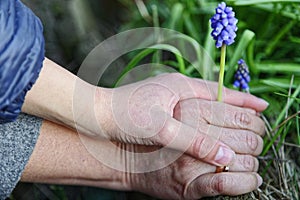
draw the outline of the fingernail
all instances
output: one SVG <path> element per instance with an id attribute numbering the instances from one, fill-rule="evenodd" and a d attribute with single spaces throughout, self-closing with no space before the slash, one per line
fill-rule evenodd
<path id="1" fill-rule="evenodd" d="M 262 185 L 263 181 L 262 177 L 258 175 L 255 176 L 257 176 L 257 180 L 258 186 L 259 187 Z"/>
<path id="2" fill-rule="evenodd" d="M 221 165 L 228 165 L 232 162 L 234 157 L 235 157 L 235 152 L 230 149 L 226 147 L 222 146 L 220 146 L 217 153 L 215 157 L 215 162 L 216 162 Z"/>
<path id="3" fill-rule="evenodd" d="M 269 104 L 266 100 L 259 98 L 259 101 L 263 104 L 264 104 L 265 107 L 268 107 L 269 105 Z"/>

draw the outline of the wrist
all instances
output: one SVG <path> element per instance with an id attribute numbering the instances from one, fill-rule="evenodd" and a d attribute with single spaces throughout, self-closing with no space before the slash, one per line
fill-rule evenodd
<path id="1" fill-rule="evenodd" d="M 83 185 L 99 187 L 122 190 L 130 190 L 131 188 L 129 182 L 126 178 L 132 176 L 119 171 L 118 171 L 107 166 L 98 160 L 87 151 L 80 138 L 75 132 L 69 129 L 53 123 L 44 120 L 37 143 L 29 160 L 22 175 L 21 181 L 26 182 L 30 182 L 51 183 L 60 184 Z M 101 148 L 105 151 L 106 146 L 98 146 Z"/>
<path id="2" fill-rule="evenodd" d="M 45 59 L 43 65 L 40 75 L 36 83 L 32 88 L 27 94 L 22 108 L 22 112 L 23 112 L 56 122 L 62 124 L 66 125 L 71 126 L 73 121 L 72 116 L 72 100 L 74 87 L 74 83 L 76 79 L 75 76 L 52 61 L 48 59 Z"/>
<path id="3" fill-rule="evenodd" d="M 112 101 L 113 89 L 98 87 L 95 89 L 94 110 L 96 120 L 98 123 L 99 128 L 101 132 L 99 133 L 98 131 L 97 135 L 99 135 L 103 137 L 108 139 L 112 139 L 112 137 L 116 131 L 116 126 L 114 122 L 114 119 L 112 107 Z"/>

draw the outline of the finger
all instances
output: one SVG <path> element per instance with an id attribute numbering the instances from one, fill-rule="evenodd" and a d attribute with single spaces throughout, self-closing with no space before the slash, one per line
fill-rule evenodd
<path id="1" fill-rule="evenodd" d="M 200 125 L 200 128 L 198 125 L 198 130 L 200 130 L 204 133 L 211 136 L 212 137 L 219 140 L 231 148 L 231 149 L 237 153 L 242 154 L 249 154 L 255 156 L 259 155 L 262 152 L 263 148 L 263 139 L 259 136 L 251 131 L 234 129 L 222 128 L 214 126 Z"/>
<path id="2" fill-rule="evenodd" d="M 248 93 L 245 93 L 233 90 L 226 88 L 224 88 L 224 102 L 235 106 L 250 108 L 256 110 L 257 112 L 261 112 L 265 110 L 268 106 L 270 104 L 266 101 L 262 99 Z"/>
<path id="3" fill-rule="evenodd" d="M 216 166 L 202 162 L 202 161 L 198 160 L 186 155 L 185 155 L 181 157 L 181 161 L 179 158 L 179 162 L 184 163 L 186 163 L 181 165 L 181 166 L 185 166 L 184 165 L 188 166 L 188 172 L 186 172 L 186 174 L 191 175 L 191 174 L 195 175 L 193 178 L 197 177 L 200 174 L 211 173 L 215 173 L 217 168 Z M 259 164 L 258 159 L 250 155 L 245 155 L 237 154 L 235 159 L 233 163 L 227 167 L 229 167 L 229 172 L 257 172 L 259 167 Z"/>
<path id="4" fill-rule="evenodd" d="M 257 172 L 259 167 L 259 164 L 258 159 L 250 155 L 241 155 L 237 154 L 234 163 L 230 166 L 229 167 L 229 172 Z"/>
<path id="5" fill-rule="evenodd" d="M 188 176 L 192 176 L 193 179 L 197 177 L 201 174 L 210 173 L 215 173 L 217 167 L 213 165 L 204 162 L 196 159 L 185 154 L 179 158 L 176 162 L 178 164 L 179 162 L 180 167 L 184 170 L 188 170 L 184 172 L 189 179 L 191 179 L 192 178 Z M 259 165 L 258 159 L 254 157 L 249 155 L 245 155 L 237 154 L 235 159 L 233 163 L 229 166 L 229 172 L 257 172 Z"/>
<path id="6" fill-rule="evenodd" d="M 269 103 L 262 99 L 248 93 L 244 93 L 239 91 L 233 90 L 224 87 L 223 92 L 223 102 L 236 106 L 250 108 L 256 110 L 257 112 L 261 112 L 267 108 L 269 104 Z M 198 86 L 203 86 L 203 82 L 205 82 L 207 86 L 207 91 L 204 92 L 205 95 L 206 93 L 206 96 L 210 96 L 210 98 L 205 98 L 208 100 L 216 100 L 217 96 L 217 83 L 209 81 L 202 81 L 198 79 L 192 78 L 190 78 L 194 80 L 192 81 L 191 82 L 192 88 L 194 88 L 197 93 L 198 96 L 203 98 L 203 97 L 203 91 L 198 90 L 201 88 Z"/>
<path id="7" fill-rule="evenodd" d="M 265 130 L 265 125 L 263 121 L 259 118 L 253 110 L 238 107 L 227 104 L 197 99 L 190 99 L 188 100 L 180 101 L 176 106 L 174 110 L 174 117 L 179 120 L 191 126 L 195 127 L 199 125 L 199 122 L 201 122 L 221 127 L 224 127 L 236 129 L 243 129 L 252 131 L 260 135 L 263 135 Z"/>
<path id="8" fill-rule="evenodd" d="M 229 128 L 233 128 L 244 129 L 252 131 L 260 135 L 264 135 L 265 126 L 264 122 L 255 114 L 251 113 L 248 109 L 245 109 L 238 107 L 230 105 L 225 105 L 221 103 L 217 102 L 213 102 L 212 108 L 211 117 L 204 116 L 207 121 L 211 124 L 218 126 L 226 127 Z M 223 111 L 222 115 L 219 113 Z"/>
<path id="9" fill-rule="evenodd" d="M 171 90 L 176 94 L 178 94 L 181 100 L 189 99 L 193 98 L 197 98 L 209 100 L 216 101 L 217 97 L 217 91 L 218 86 L 216 82 L 213 82 L 195 78 L 190 78 L 181 74 L 177 73 L 172 73 L 168 74 L 164 74 L 160 76 L 156 77 L 156 81 L 158 81 L 162 84 L 164 84 Z M 223 101 L 229 104 L 241 107 L 249 108 L 253 109 L 258 112 L 265 110 L 269 104 L 264 100 L 247 93 L 244 93 L 224 88 L 223 97 Z"/>
<path id="10" fill-rule="evenodd" d="M 221 135 L 217 138 L 221 141 L 227 145 L 233 150 L 237 153 L 242 154 L 249 154 L 255 156 L 257 156 L 262 152 L 263 148 L 263 139 L 259 136 L 252 132 L 244 130 L 221 128 Z M 216 133 L 217 132 L 211 133 L 211 131 L 214 131 L 212 127 L 208 134 L 211 135 Z M 220 129 L 220 128 L 216 127 L 215 129 Z"/>
<path id="11" fill-rule="evenodd" d="M 178 121 L 173 118 L 169 118 L 164 125 L 163 129 L 152 139 L 157 143 L 161 144 L 167 147 L 182 151 L 196 158 L 214 165 L 220 166 L 229 165 L 234 161 L 235 157 L 235 153 L 228 146 L 216 139 L 206 134 L 204 134 L 193 128 L 182 123 Z"/>
<path id="12" fill-rule="evenodd" d="M 230 147 L 234 151 L 237 153 L 244 154 L 259 155 L 263 148 L 263 141 L 261 137 L 257 134 L 252 131 L 230 128 L 226 128 L 207 124 L 207 120 L 203 120 L 203 118 L 198 117 L 201 115 L 205 115 L 207 119 L 209 114 L 210 116 L 210 112 L 199 114 L 199 110 L 193 108 L 194 100 L 187 100 L 177 105 L 184 107 L 182 108 L 176 108 L 174 112 L 174 118 L 198 130 L 204 134 L 210 135 L 212 137 L 219 140 Z M 202 105 L 198 107 L 207 107 L 209 106 Z M 258 133 L 262 135 L 264 133 Z"/>
<path id="13" fill-rule="evenodd" d="M 234 129 L 222 128 L 210 125 L 203 124 L 198 126 L 198 130 L 214 138 L 219 140 L 228 146 L 234 151 L 237 153 L 242 154 L 249 154 L 255 156 L 259 155 L 262 152 L 263 148 L 263 139 L 259 136 L 251 131 Z"/>
<path id="14" fill-rule="evenodd" d="M 234 196 L 243 194 L 248 193 L 258 188 L 262 183 L 262 178 L 256 173 L 235 173 L 228 172 L 224 173 L 217 173 L 205 174 L 200 176 L 189 185 L 184 194 L 186 199 L 198 199 L 207 196 L 227 195 Z"/>

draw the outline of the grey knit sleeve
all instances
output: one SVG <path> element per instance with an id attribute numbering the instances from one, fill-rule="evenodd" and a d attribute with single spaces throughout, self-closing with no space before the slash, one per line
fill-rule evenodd
<path id="1" fill-rule="evenodd" d="M 24 114 L 21 114 L 15 122 L 4 124 L 0 124 L 0 200 L 2 200 L 8 197 L 20 179 L 22 173 L 31 155 L 37 140 L 42 122 L 42 119 Z"/>

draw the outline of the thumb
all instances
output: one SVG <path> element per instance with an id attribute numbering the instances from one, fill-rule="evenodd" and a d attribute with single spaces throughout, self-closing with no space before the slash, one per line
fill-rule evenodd
<path id="1" fill-rule="evenodd" d="M 196 158 L 211 164 L 219 166 L 230 165 L 234 161 L 235 157 L 235 152 L 229 147 L 220 141 L 187 125 L 180 122 L 173 118 L 169 118 L 164 125 L 163 129 L 159 132 L 156 143 L 157 142 L 169 148 L 175 149 L 186 153 Z"/>

